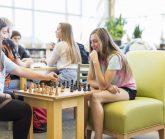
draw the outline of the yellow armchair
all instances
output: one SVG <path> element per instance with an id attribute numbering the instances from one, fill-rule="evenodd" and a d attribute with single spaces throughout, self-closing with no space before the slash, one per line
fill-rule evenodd
<path id="1" fill-rule="evenodd" d="M 135 100 L 115 102 L 113 103 L 104 104 L 104 134 L 116 137 L 119 139 L 129 139 L 136 136 L 143 134 L 154 131 L 159 131 L 159 135 L 160 139 L 165 139 L 164 131 L 165 131 L 164 125 L 165 121 L 165 51 L 133 51 L 128 53 L 127 54 L 127 58 L 133 72 L 133 74 L 137 84 L 137 96 Z M 92 129 L 92 120 L 89 114 L 89 124 L 88 131 Z"/>

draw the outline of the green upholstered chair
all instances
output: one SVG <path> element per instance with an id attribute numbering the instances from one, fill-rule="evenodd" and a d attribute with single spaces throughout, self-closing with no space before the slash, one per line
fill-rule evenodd
<path id="1" fill-rule="evenodd" d="M 130 65 L 132 69 L 134 77 L 137 83 L 137 95 L 136 100 L 127 101 L 123 101 L 105 104 L 104 107 L 104 134 L 116 137 L 118 139 L 129 139 L 136 136 L 144 134 L 148 132 L 159 131 L 159 135 L 160 139 L 165 139 L 164 133 L 165 129 L 164 130 L 165 116 L 165 51 L 134 51 L 127 53 L 127 58 Z M 90 115 L 89 122 L 88 132 L 92 129 L 92 120 Z"/>

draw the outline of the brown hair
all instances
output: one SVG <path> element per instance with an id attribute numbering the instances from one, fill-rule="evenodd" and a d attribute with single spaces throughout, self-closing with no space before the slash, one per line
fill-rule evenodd
<path id="1" fill-rule="evenodd" d="M 91 35 L 95 34 L 99 39 L 100 44 L 101 48 L 101 52 L 98 53 L 99 60 L 104 60 L 106 62 L 106 66 L 108 66 L 108 62 L 110 58 L 113 54 L 117 54 L 117 55 L 121 56 L 122 65 L 122 69 L 124 73 L 124 76 L 129 76 L 129 78 L 132 74 L 132 72 L 129 66 L 126 58 L 122 52 L 120 50 L 113 40 L 111 36 L 107 31 L 106 29 L 102 28 L 96 28 L 95 31 L 94 29 L 90 35 L 90 39 L 91 37 Z M 90 51 L 92 51 L 91 42 L 89 39 L 90 47 Z M 91 67 L 93 70 L 93 66 L 91 63 Z M 93 75 L 94 77 L 96 76 L 94 75 Z"/>
<path id="2" fill-rule="evenodd" d="M 65 41 L 66 41 L 69 47 L 69 52 L 68 57 L 72 58 L 71 59 L 71 63 L 78 64 L 76 63 L 81 63 L 81 58 L 80 51 L 77 45 L 74 40 L 72 29 L 72 28 L 71 24 L 67 23 L 61 23 L 63 22 L 59 23 L 61 30 L 62 38 L 60 38 L 60 40 Z"/>
<path id="3" fill-rule="evenodd" d="M 12 31 L 11 39 L 16 36 L 20 36 L 21 38 L 21 36 L 20 32 L 19 32 L 15 30 Z"/>

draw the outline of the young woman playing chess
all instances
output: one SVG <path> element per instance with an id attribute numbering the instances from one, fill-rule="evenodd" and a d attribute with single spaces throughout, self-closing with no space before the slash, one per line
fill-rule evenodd
<path id="1" fill-rule="evenodd" d="M 13 121 L 13 139 L 27 139 L 28 134 L 30 127 L 32 112 L 30 106 L 26 103 L 22 101 L 16 100 L 12 100 L 10 95 L 8 94 L 4 94 L 3 92 L 4 88 L 5 78 L 6 73 L 10 73 L 18 76 L 22 76 L 26 78 L 37 80 L 55 80 L 57 79 L 57 75 L 54 73 L 50 73 L 46 75 L 42 74 L 29 70 L 25 70 L 14 63 L 9 59 L 6 57 L 2 51 L 2 41 L 9 32 L 8 26 L 7 25 L 4 21 L 0 19 L 0 121 Z"/>
<path id="2" fill-rule="evenodd" d="M 112 39 L 112 38 L 104 28 L 97 28 L 91 33 L 90 38 L 90 49 L 91 49 L 89 57 L 90 57 L 90 67 L 88 75 L 88 82 L 92 88 L 96 89 L 98 93 L 93 93 L 90 100 L 90 104 L 92 115 L 93 125 L 95 132 L 95 134 L 94 139 L 102 139 L 103 127 L 104 115 L 104 111 L 102 105 L 105 103 L 127 100 L 131 100 L 135 99 L 136 95 L 136 84 L 134 78 L 133 78 L 131 70 L 125 57 L 121 52 Z M 84 117 L 87 117 L 87 101 L 85 101 L 86 106 L 85 109 L 86 116 Z"/>

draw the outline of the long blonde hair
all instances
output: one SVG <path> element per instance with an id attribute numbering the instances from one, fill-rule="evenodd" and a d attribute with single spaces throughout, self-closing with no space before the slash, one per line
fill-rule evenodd
<path id="1" fill-rule="evenodd" d="M 59 23 L 61 30 L 62 37 L 61 37 L 59 41 L 63 41 L 67 42 L 67 43 L 69 47 L 69 51 L 68 56 L 71 60 L 72 65 L 73 64 L 76 64 L 81 63 L 82 59 L 81 61 L 81 56 L 79 47 L 78 46 L 74 40 L 72 29 L 72 26 L 68 23 L 61 23 L 63 22 Z"/>
<path id="2" fill-rule="evenodd" d="M 104 60 L 106 63 L 106 69 L 108 65 L 108 61 L 110 57 L 114 54 L 120 55 L 121 56 L 122 64 L 122 68 L 124 75 L 124 77 L 130 77 L 132 76 L 132 72 L 130 66 L 128 64 L 126 57 L 122 53 L 118 47 L 114 42 L 111 36 L 107 31 L 106 29 L 102 28 L 96 28 L 95 31 L 94 29 L 90 35 L 90 37 L 91 39 L 91 35 L 95 34 L 99 39 L 100 45 L 102 48 L 101 47 L 101 52 L 98 53 L 99 61 Z M 90 47 L 90 51 L 92 51 L 91 42 L 89 39 Z M 93 66 L 91 63 L 91 67 L 93 70 Z M 93 74 L 93 75 L 95 79 L 94 71 Z"/>

